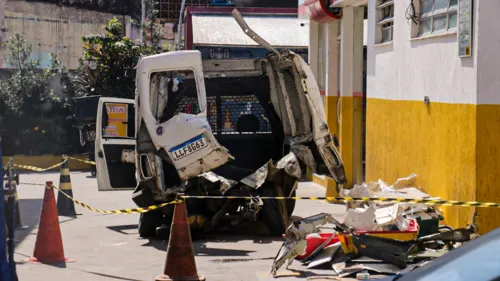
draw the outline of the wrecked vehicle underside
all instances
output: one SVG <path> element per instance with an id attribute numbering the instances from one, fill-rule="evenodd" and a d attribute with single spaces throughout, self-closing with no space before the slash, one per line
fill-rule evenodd
<path id="1" fill-rule="evenodd" d="M 294 196 L 298 181 L 307 167 L 315 172 L 333 177 L 340 186 L 346 183 L 343 164 L 333 142 L 327 126 L 325 113 L 317 83 L 309 67 L 300 56 L 286 50 L 279 52 L 250 30 L 236 9 L 233 15 L 244 31 L 253 39 L 271 51 L 269 57 L 252 60 L 212 60 L 202 62 L 199 51 L 178 51 L 142 58 L 137 68 L 136 113 L 136 174 L 138 185 L 133 195 L 134 202 L 141 207 L 172 201 L 180 193 L 191 196 L 213 195 L 218 196 L 247 196 L 253 199 L 187 199 L 187 206 L 189 219 L 193 230 L 207 231 L 248 221 L 263 220 L 271 235 L 280 235 L 285 232 L 295 205 L 294 200 L 267 200 L 263 202 L 259 197 Z M 155 236 L 157 227 L 167 232 L 173 213 L 173 206 L 168 206 L 160 210 L 142 214 L 139 225 L 139 232 L 142 237 Z"/>

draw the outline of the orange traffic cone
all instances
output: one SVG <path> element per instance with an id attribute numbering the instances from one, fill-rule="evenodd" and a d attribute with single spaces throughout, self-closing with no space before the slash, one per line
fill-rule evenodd
<path id="1" fill-rule="evenodd" d="M 34 255 L 27 261 L 34 263 L 57 263 L 72 262 L 74 261 L 65 257 L 64 252 L 60 227 L 59 223 L 55 197 L 53 189 L 53 183 L 49 181 L 50 182 L 46 182 L 46 186 L 40 218 L 39 226 L 35 244 Z"/>
<path id="2" fill-rule="evenodd" d="M 156 277 L 155 281 L 203 281 L 206 279 L 202 276 L 198 275 L 195 260 L 193 247 L 191 237 L 190 228 L 187 216 L 187 211 L 184 199 L 175 205 L 173 220 L 171 226 L 170 235 L 164 271 L 164 275 L 160 275 Z M 179 194 L 177 198 L 181 198 L 183 194 Z"/>

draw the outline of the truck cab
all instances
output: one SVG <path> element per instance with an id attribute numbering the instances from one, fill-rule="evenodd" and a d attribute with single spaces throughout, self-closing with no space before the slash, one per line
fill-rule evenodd
<path id="1" fill-rule="evenodd" d="M 178 51 L 143 58 L 139 63 L 137 73 L 136 120 L 137 139 L 136 162 L 138 185 L 133 196 L 134 203 L 142 207 L 174 200 L 177 193 L 189 195 L 245 196 L 253 199 L 187 199 L 188 215 L 194 229 L 209 230 L 238 224 L 245 221 L 262 220 L 272 235 L 280 235 L 285 231 L 294 207 L 294 200 L 260 200 L 264 196 L 293 196 L 299 179 L 307 167 L 316 172 L 333 176 L 340 183 L 345 183 L 343 164 L 334 146 L 326 124 L 325 114 L 318 87 L 309 67 L 300 56 L 291 52 L 275 53 L 264 59 L 231 61 L 226 60 L 202 62 L 200 51 Z M 173 207 L 168 206 L 160 210 L 142 214 L 139 226 L 139 235 L 146 237 L 155 235 L 158 227 L 167 229 L 173 214 Z"/>
<path id="2" fill-rule="evenodd" d="M 134 155 L 136 187 L 132 195 L 133 200 L 138 207 L 145 207 L 173 201 L 180 194 L 191 196 L 220 196 L 216 199 L 191 198 L 186 200 L 188 215 L 192 231 L 204 232 L 231 227 L 245 222 L 261 220 L 266 225 L 270 235 L 281 235 L 289 225 L 289 218 L 295 206 L 295 200 L 262 200 L 261 197 L 285 197 L 294 196 L 299 180 L 307 168 L 316 173 L 331 176 L 341 185 L 346 183 L 343 163 L 334 145 L 327 126 L 325 113 L 318 86 L 310 68 L 301 56 L 287 49 L 278 51 L 253 32 L 235 9 L 233 15 L 245 33 L 270 51 L 267 56 L 255 58 L 203 60 L 200 50 L 175 51 L 141 58 L 137 66 L 135 107 L 135 140 L 130 139 L 130 131 L 119 141 L 135 141 Z M 150 237 L 160 234 L 168 235 L 174 207 L 168 205 L 160 209 L 141 214 L 139 224 L 140 237 Z M 113 159 L 117 159 L 118 154 L 109 149 Z M 110 161 L 105 164 L 109 169 Z"/>

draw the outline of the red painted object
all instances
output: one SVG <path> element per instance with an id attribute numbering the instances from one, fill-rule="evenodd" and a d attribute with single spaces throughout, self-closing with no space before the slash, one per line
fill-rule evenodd
<path id="1" fill-rule="evenodd" d="M 339 17 L 328 10 L 327 4 L 325 0 L 305 0 L 303 4 L 299 8 L 299 13 L 308 15 L 311 20 L 322 23 L 326 23 L 335 20 L 339 19 Z"/>
<path id="2" fill-rule="evenodd" d="M 411 219 L 407 230 L 401 231 L 402 230 L 390 231 L 355 231 L 354 234 L 364 234 L 380 236 L 386 236 L 389 238 L 398 239 L 397 237 L 402 235 L 409 236 L 417 236 L 419 229 L 416 219 Z M 304 255 L 298 256 L 294 259 L 299 260 L 303 260 L 310 256 L 314 251 L 324 243 L 331 237 L 332 233 L 314 233 L 306 236 L 307 245 L 306 248 L 306 252 Z M 340 241 L 339 237 L 335 234 L 334 238 L 330 242 L 325 245 L 325 248 Z"/>
<path id="3" fill-rule="evenodd" d="M 306 258 L 310 255 L 319 247 L 331 237 L 332 233 L 313 233 L 315 234 L 310 234 L 306 236 L 307 245 L 306 248 L 306 252 L 303 256 L 298 256 L 294 259 L 301 260 L 302 260 Z M 328 243 L 324 246 L 326 247 L 330 245 L 334 244 L 340 241 L 337 235 L 335 234 L 334 238 Z"/>
<path id="4" fill-rule="evenodd" d="M 38 231 L 35 244 L 34 254 L 28 261 L 32 263 L 56 263 L 75 262 L 73 260 L 66 258 L 64 252 L 61 232 L 60 228 L 57 208 L 52 182 L 47 182 L 43 200 Z"/>
<path id="5" fill-rule="evenodd" d="M 175 280 L 204 281 L 205 277 L 199 275 L 197 271 L 189 224 L 187 216 L 187 211 L 185 202 L 184 200 L 179 203 L 175 204 L 174 212 L 171 229 L 164 270 L 164 274 L 157 276 L 155 280 L 158 281 L 171 281 Z M 184 194 L 180 194 L 179 193 L 178 198 Z"/>

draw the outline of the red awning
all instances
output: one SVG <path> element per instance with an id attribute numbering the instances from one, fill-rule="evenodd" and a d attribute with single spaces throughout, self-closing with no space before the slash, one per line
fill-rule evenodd
<path id="1" fill-rule="evenodd" d="M 303 15 L 307 15 L 311 20 L 323 23 L 338 19 L 338 16 L 330 12 L 327 5 L 328 0 L 304 0 L 303 4 L 299 6 L 299 14 Z"/>

